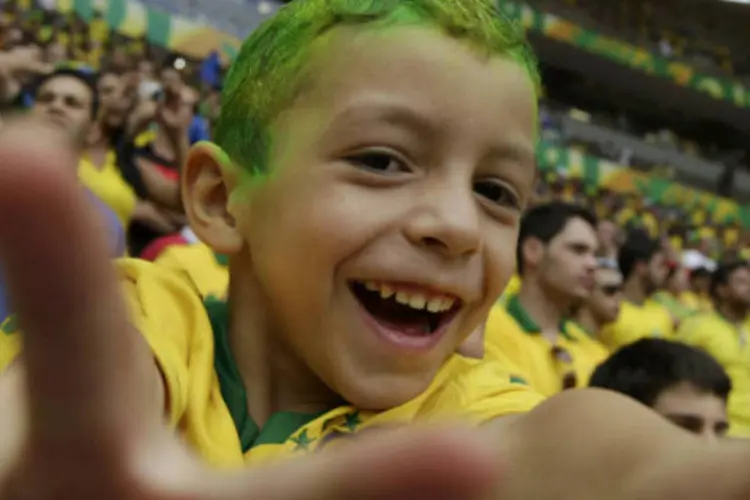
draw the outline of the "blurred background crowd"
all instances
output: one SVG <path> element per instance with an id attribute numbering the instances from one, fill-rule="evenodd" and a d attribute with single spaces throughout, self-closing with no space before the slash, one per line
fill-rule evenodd
<path id="1" fill-rule="evenodd" d="M 729 432 L 750 438 L 750 346 L 747 341 L 750 282 L 750 118 L 750 4 L 717 0 L 521 0 L 501 3 L 502 9 L 525 27 L 539 58 L 544 80 L 538 162 L 540 176 L 534 208 L 528 214 L 519 244 L 519 271 L 486 326 L 487 346 L 517 370 L 517 375 L 546 394 L 590 383 L 626 392 L 690 430 L 714 437 Z M 3 120 L 17 113 L 35 113 L 61 126 L 76 144 L 80 155 L 77 174 L 106 220 L 114 255 L 141 257 L 187 272 L 204 295 L 224 296 L 228 283 L 226 260 L 199 243 L 186 224 L 179 197 L 179 167 L 190 144 L 210 139 L 221 101 L 222 78 L 243 37 L 284 4 L 276 0 L 3 0 L 0 21 L 0 97 Z M 12 316 L 0 294 L 0 315 L 8 318 L 2 329 L 13 332 Z M 575 227 L 578 221 L 594 229 L 594 242 Z M 540 243 L 546 257 L 539 260 L 528 241 Z"/>

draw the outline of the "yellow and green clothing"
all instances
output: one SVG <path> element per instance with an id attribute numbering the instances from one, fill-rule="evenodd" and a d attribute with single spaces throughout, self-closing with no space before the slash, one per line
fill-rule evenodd
<path id="1" fill-rule="evenodd" d="M 669 243 L 673 250 L 677 252 L 681 252 L 683 250 L 684 246 L 684 240 L 681 236 L 677 235 L 676 235 L 669 237 Z"/>
<path id="2" fill-rule="evenodd" d="M 108 40 L 110 35 L 110 31 L 109 26 L 104 18 L 99 17 L 94 19 L 93 19 L 88 23 L 90 40 L 99 44 L 103 46 Z"/>
<path id="3" fill-rule="evenodd" d="M 293 457 L 299 454 L 317 450 L 369 430 L 403 424 L 440 422 L 460 418 L 478 425 L 504 416 L 528 412 L 544 399 L 527 385 L 512 380 L 503 366 L 496 362 L 467 359 L 456 355 L 447 360 L 430 385 L 422 394 L 398 407 L 378 412 L 361 410 L 352 406 L 343 406 L 315 414 L 283 412 L 272 415 L 262 428 L 250 418 L 245 390 L 227 338 L 228 312 L 225 302 L 214 300 L 204 302 L 185 275 L 145 261 L 130 259 L 118 262 L 118 271 L 134 324 L 150 345 L 164 378 L 168 402 L 168 423 L 179 431 L 188 445 L 208 463 L 221 467 L 238 467 Z"/>
<path id="4" fill-rule="evenodd" d="M 724 368 L 731 379 L 733 385 L 729 400 L 728 409 L 730 420 L 730 432 L 731 436 L 750 438 L 750 337 L 746 326 L 747 322 L 738 325 L 734 324 L 718 313 L 710 312 L 693 316 L 684 321 L 678 332 L 678 338 L 686 343 L 702 349 L 712 355 Z"/>
<path id="5" fill-rule="evenodd" d="M 499 305 L 494 307 L 489 316 L 485 330 L 485 359 L 497 360 L 506 364 L 513 375 L 523 379 L 536 391 L 546 396 L 551 396 L 566 388 L 587 386 L 592 371 L 609 356 L 606 348 L 588 335 L 572 321 L 564 320 L 559 327 L 558 334 L 554 342 L 542 334 L 540 327 L 523 307 L 517 295 L 509 298 L 504 307 Z"/>
<path id="6" fill-rule="evenodd" d="M 0 375 L 18 355 L 21 348 L 21 342 L 17 330 L 16 315 L 10 315 L 4 319 L 0 327 Z"/>
<path id="7" fill-rule="evenodd" d="M 653 299 L 649 299 L 642 306 L 629 301 L 623 301 L 617 320 L 613 323 L 604 327 L 600 333 L 600 340 L 609 350 L 613 351 L 644 338 L 672 338 L 674 333 L 674 322 L 672 316 L 666 308 Z"/>
<path id="8" fill-rule="evenodd" d="M 690 215 L 692 225 L 697 226 L 701 226 L 705 224 L 707 220 L 707 213 L 702 210 L 693 210 Z"/>
<path id="9" fill-rule="evenodd" d="M 645 229 L 652 238 L 657 238 L 659 235 L 659 226 L 658 221 L 654 215 L 649 212 L 643 212 L 639 213 L 635 210 L 629 207 L 623 209 L 616 215 L 615 220 L 620 226 L 633 228 L 638 227 Z"/>
<path id="10" fill-rule="evenodd" d="M 128 227 L 137 203 L 136 193 L 123 177 L 116 162 L 116 154 L 112 151 L 108 151 L 104 164 L 100 168 L 92 163 L 88 157 L 81 158 L 78 167 L 78 176 L 82 183 L 86 187 L 115 212 L 123 227 Z"/>
<path id="11" fill-rule="evenodd" d="M 507 300 L 509 298 L 516 295 L 520 289 L 521 285 L 521 280 L 520 276 L 516 273 L 514 273 L 507 285 L 503 293 L 500 298 L 500 303 L 505 303 Z"/>
<path id="12" fill-rule="evenodd" d="M 209 247 L 202 243 L 183 245 L 170 245 L 161 252 L 155 261 L 157 264 L 176 271 L 185 273 L 204 297 L 223 298 L 227 296 L 229 280 L 228 257 L 214 253 Z"/>
<path id="13" fill-rule="evenodd" d="M 666 291 L 661 291 L 654 294 L 653 299 L 656 303 L 660 304 L 666 308 L 674 320 L 679 323 L 697 311 L 697 308 L 689 307 L 678 298 Z"/>
<path id="14" fill-rule="evenodd" d="M 722 236 L 723 244 L 725 248 L 730 248 L 738 244 L 740 238 L 741 232 L 741 228 L 737 227 L 727 227 L 724 231 Z"/>
<path id="15" fill-rule="evenodd" d="M 710 298 L 688 290 L 682 293 L 679 300 L 687 307 L 696 311 L 708 312 L 713 311 L 713 304 Z"/>
<path id="16" fill-rule="evenodd" d="M 700 240 L 704 240 L 716 238 L 717 234 L 715 228 L 710 226 L 704 226 L 699 228 L 697 232 L 698 236 Z"/>

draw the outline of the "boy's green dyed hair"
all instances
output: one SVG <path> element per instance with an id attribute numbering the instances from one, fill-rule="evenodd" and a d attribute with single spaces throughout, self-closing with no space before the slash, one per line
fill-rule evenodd
<path id="1" fill-rule="evenodd" d="M 479 50 L 489 55 L 501 55 L 515 60 L 526 69 L 535 87 L 539 88 L 540 80 L 534 56 L 527 42 L 522 28 L 507 17 L 496 4 L 497 0 L 295 0 L 254 32 L 244 43 L 227 76 L 223 90 L 223 102 L 215 130 L 215 141 L 229 156 L 233 162 L 253 175 L 266 173 L 268 169 L 267 155 L 270 148 L 270 125 L 278 115 L 296 96 L 305 64 L 309 59 L 309 50 L 314 40 L 334 27 L 348 25 L 376 25 L 384 27 L 403 25 L 423 25 L 440 29 L 450 36 L 467 41 Z"/>

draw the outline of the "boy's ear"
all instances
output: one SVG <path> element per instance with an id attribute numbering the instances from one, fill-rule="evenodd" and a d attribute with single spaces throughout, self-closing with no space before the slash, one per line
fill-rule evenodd
<path id="1" fill-rule="evenodd" d="M 181 178 L 182 197 L 185 211 L 192 228 L 198 238 L 218 253 L 229 255 L 236 253 L 242 248 L 243 238 L 237 227 L 235 219 L 228 211 L 228 203 L 230 194 L 237 185 L 238 179 L 236 168 L 223 150 L 212 143 L 202 142 L 192 147 L 184 166 Z"/>

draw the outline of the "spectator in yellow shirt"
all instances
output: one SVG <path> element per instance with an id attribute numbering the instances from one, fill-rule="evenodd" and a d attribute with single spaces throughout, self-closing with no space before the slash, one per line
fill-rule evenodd
<path id="1" fill-rule="evenodd" d="M 710 311 L 714 308 L 710 298 L 709 292 L 711 280 L 711 272 L 705 267 L 699 267 L 690 271 L 689 278 L 689 288 L 680 295 L 681 302 L 686 306 L 696 311 Z"/>
<path id="2" fill-rule="evenodd" d="M 89 37 L 92 42 L 99 46 L 104 46 L 108 40 L 110 35 L 110 29 L 101 12 L 95 12 L 94 15 L 88 24 L 89 32 Z"/>
<path id="3" fill-rule="evenodd" d="M 694 308 L 685 304 L 681 299 L 683 295 L 688 289 L 689 285 L 688 280 L 688 271 L 679 264 L 673 261 L 669 265 L 669 270 L 663 287 L 653 295 L 653 300 L 665 307 L 670 313 L 676 326 L 680 322 L 695 312 Z"/>
<path id="4" fill-rule="evenodd" d="M 651 408 L 680 427 L 711 442 L 725 435 L 729 427 L 727 416 L 727 402 L 732 386 L 731 380 L 720 364 L 711 356 L 703 351 L 680 343 L 659 339 L 642 339 L 617 351 L 596 369 L 591 378 L 590 386 L 612 390 L 628 396 Z"/>
<path id="5" fill-rule="evenodd" d="M 669 270 L 661 244 L 640 229 L 631 232 L 619 252 L 618 263 L 624 279 L 624 291 L 625 299 L 622 303 L 620 313 L 616 322 L 603 330 L 601 339 L 612 350 L 636 341 L 642 338 L 655 337 L 669 338 L 673 335 L 674 326 L 672 317 L 666 308 L 652 299 L 652 296 L 664 282 Z"/>
<path id="6" fill-rule="evenodd" d="M 593 289 L 597 263 L 595 255 L 598 247 L 595 216 L 585 208 L 562 202 L 554 202 L 532 208 L 522 219 L 517 249 L 517 268 L 522 281 L 517 295 L 509 297 L 504 307 L 498 306 L 493 309 L 485 329 L 486 357 L 506 360 L 520 371 L 519 375 L 537 391 L 549 396 L 568 388 L 584 386 L 595 366 L 607 356 L 606 350 L 567 317 L 573 305 L 587 298 Z"/>
<path id="7" fill-rule="evenodd" d="M 625 227 L 629 230 L 634 230 L 641 229 L 645 231 L 653 238 L 657 238 L 659 234 L 659 224 L 657 219 L 651 211 L 644 204 L 642 197 L 636 196 L 629 201 L 629 205 L 621 210 L 617 215 L 615 220 L 621 227 Z"/>
<path id="8" fill-rule="evenodd" d="M 730 431 L 733 436 L 750 438 L 750 347 L 746 328 L 750 306 L 750 268 L 746 261 L 739 260 L 720 265 L 712 275 L 711 292 L 715 306 L 715 312 L 706 312 L 691 317 L 684 321 L 678 333 L 678 337 L 685 342 L 703 349 L 716 358 L 723 366 L 731 378 L 734 388 L 729 398 Z"/>

